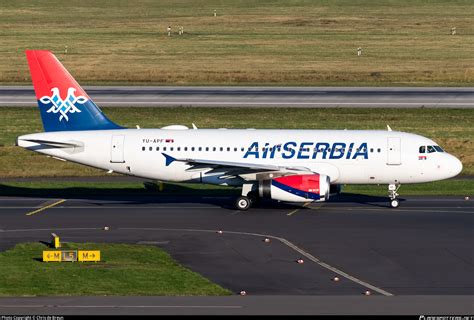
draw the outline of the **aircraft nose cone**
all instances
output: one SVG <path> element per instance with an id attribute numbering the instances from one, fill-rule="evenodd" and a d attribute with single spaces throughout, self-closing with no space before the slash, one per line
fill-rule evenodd
<path id="1" fill-rule="evenodd" d="M 453 177 L 456 176 L 461 173 L 462 169 L 463 169 L 463 165 L 461 161 L 455 157 L 453 155 L 450 166 L 451 167 L 450 169 Z"/>

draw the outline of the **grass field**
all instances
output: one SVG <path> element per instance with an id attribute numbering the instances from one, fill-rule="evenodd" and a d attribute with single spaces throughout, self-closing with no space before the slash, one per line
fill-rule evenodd
<path id="1" fill-rule="evenodd" d="M 459 157 L 464 165 L 463 175 L 474 175 L 474 109 L 468 109 L 359 109 L 323 109 L 259 108 L 255 109 L 243 108 L 103 108 L 104 112 L 114 121 L 122 125 L 133 127 L 138 124 L 143 128 L 157 128 L 171 124 L 182 124 L 190 126 L 193 121 L 199 128 L 273 128 L 304 129 L 386 129 L 387 123 L 395 130 L 417 133 L 435 140 L 447 151 Z M 78 176 L 90 176 L 105 175 L 105 172 L 79 165 L 55 160 L 14 146 L 16 136 L 23 134 L 42 131 L 41 122 L 37 108 L 0 108 L 0 177 Z"/>
<path id="2" fill-rule="evenodd" d="M 168 84 L 199 84 L 340 85 L 411 85 L 472 86 L 474 82 L 474 2 L 470 0 L 319 0 L 150 0 L 122 1 L 2 0 L 0 10 L 0 83 L 30 83 L 24 49 L 46 49 L 54 51 L 80 82 L 90 84 L 105 83 Z M 184 28 L 184 36 L 178 36 L 176 32 L 181 24 Z M 166 36 L 166 27 L 172 25 L 172 37 Z M 451 27 L 456 27 L 457 35 L 450 35 Z M 356 54 L 358 47 L 362 47 L 362 57 Z M 68 45 L 68 54 L 63 52 Z M 217 17 L 212 16 L 217 9 Z"/>
<path id="3" fill-rule="evenodd" d="M 26 243 L 17 245 L 13 249 L 0 253 L 0 296 L 52 296 L 56 295 L 67 296 L 90 295 L 171 295 L 175 296 L 186 295 L 228 295 L 232 293 L 178 264 L 165 252 L 157 247 L 140 245 L 112 244 L 87 244 L 67 243 L 63 249 L 101 250 L 101 262 L 96 263 L 68 263 L 42 262 L 42 251 L 48 249 L 45 245 L 38 243 Z"/>

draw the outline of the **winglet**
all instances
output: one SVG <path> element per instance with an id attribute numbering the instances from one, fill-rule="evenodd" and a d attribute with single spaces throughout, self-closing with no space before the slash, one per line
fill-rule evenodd
<path id="1" fill-rule="evenodd" d="M 164 153 L 161 154 L 165 157 L 166 162 L 165 165 L 168 166 L 177 159 Z"/>

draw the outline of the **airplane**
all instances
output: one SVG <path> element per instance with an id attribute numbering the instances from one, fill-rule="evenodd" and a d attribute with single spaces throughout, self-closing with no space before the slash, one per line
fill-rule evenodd
<path id="1" fill-rule="evenodd" d="M 180 125 L 172 125 L 157 129 L 125 128 L 109 120 L 69 73 L 52 52 L 43 50 L 27 50 L 26 54 L 45 132 L 22 135 L 17 138 L 17 146 L 62 160 L 68 161 L 126 175 L 161 181 L 210 184 L 241 187 L 242 191 L 235 204 L 239 210 L 246 210 L 263 198 L 286 202 L 297 202 L 302 203 L 327 201 L 332 194 L 341 192 L 341 186 L 349 184 L 388 184 L 389 207 L 396 208 L 400 205 L 398 190 L 402 184 L 421 183 L 447 179 L 458 175 L 462 170 L 462 163 L 454 156 L 446 152 L 434 141 L 416 134 L 389 130 L 312 130 L 198 129 L 193 123 L 193 129 Z"/>

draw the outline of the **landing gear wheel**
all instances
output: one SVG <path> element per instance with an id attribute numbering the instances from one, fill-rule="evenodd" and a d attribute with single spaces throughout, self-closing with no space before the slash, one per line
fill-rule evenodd
<path id="1" fill-rule="evenodd" d="M 401 185 L 399 184 L 390 184 L 388 187 L 390 202 L 390 206 L 391 208 L 395 208 L 399 207 L 400 203 L 400 202 L 397 197 L 400 195 L 397 192 Z"/>
<path id="2" fill-rule="evenodd" d="M 249 193 L 248 195 L 249 201 L 250 199 L 251 205 L 252 207 L 260 205 L 259 204 L 259 202 L 260 198 L 256 194 L 252 192 L 253 193 Z"/>
<path id="3" fill-rule="evenodd" d="M 242 196 L 237 199 L 236 204 L 237 209 L 244 211 L 249 209 L 251 205 L 251 201 L 248 197 Z"/>
<path id="4" fill-rule="evenodd" d="M 399 206 L 400 203 L 398 199 L 393 199 L 390 201 L 390 205 L 393 209 L 394 208 L 400 207 Z"/>

